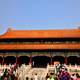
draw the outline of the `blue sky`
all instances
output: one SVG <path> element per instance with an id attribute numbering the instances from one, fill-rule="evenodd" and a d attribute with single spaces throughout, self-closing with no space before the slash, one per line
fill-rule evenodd
<path id="1" fill-rule="evenodd" d="M 12 27 L 14 29 L 21 29 L 26 30 L 24 29 L 28 30 L 39 29 L 39 30 L 46 29 L 67 29 L 78 28 L 76 27 L 80 26 L 80 0 L 0 0 L 0 34 L 4 33 L 9 28 L 7 27 Z"/>

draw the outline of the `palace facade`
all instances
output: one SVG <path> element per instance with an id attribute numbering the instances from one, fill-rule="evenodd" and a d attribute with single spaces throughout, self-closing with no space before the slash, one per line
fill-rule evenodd
<path id="1" fill-rule="evenodd" d="M 20 64 L 24 64 L 22 63 L 28 64 L 30 63 L 35 65 L 36 66 L 42 66 L 40 65 L 46 66 L 48 64 L 54 64 L 55 61 L 59 61 L 61 63 L 70 64 L 75 65 L 76 64 L 80 65 L 80 29 L 71 29 L 55 30 L 17 30 L 7 29 L 9 30 L 5 33 L 1 35 L 0 36 L 0 63 L 3 64 L 13 64 L 15 63 Z"/>

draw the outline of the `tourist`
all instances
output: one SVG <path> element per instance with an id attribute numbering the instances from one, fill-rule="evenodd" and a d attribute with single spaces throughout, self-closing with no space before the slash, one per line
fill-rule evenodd
<path id="1" fill-rule="evenodd" d="M 34 76 L 34 80 L 38 80 L 38 77 L 36 73 Z"/>
<path id="2" fill-rule="evenodd" d="M 75 73 L 71 75 L 71 77 L 73 80 L 77 80 L 77 77 Z"/>
<path id="3" fill-rule="evenodd" d="M 48 79 L 50 75 L 48 74 L 50 73 L 47 73 L 46 78 L 46 80 Z"/>

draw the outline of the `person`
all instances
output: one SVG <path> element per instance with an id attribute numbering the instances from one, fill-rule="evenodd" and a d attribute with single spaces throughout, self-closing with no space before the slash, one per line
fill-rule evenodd
<path id="1" fill-rule="evenodd" d="M 8 77 L 4 77 L 3 80 L 8 80 Z"/>
<path id="2" fill-rule="evenodd" d="M 77 77 L 75 73 L 71 75 L 71 77 L 73 80 L 77 80 Z"/>
<path id="3" fill-rule="evenodd" d="M 65 75 L 67 79 L 68 80 L 72 79 L 71 78 L 70 74 L 68 72 L 67 68 L 65 68 Z"/>
<path id="4" fill-rule="evenodd" d="M 38 79 L 37 74 L 37 72 L 34 76 L 34 80 L 37 80 Z"/>
<path id="5" fill-rule="evenodd" d="M 50 77 L 46 80 L 56 80 L 52 77 Z"/>
<path id="6" fill-rule="evenodd" d="M 26 77 L 26 80 L 28 80 L 28 77 Z"/>
<path id="7" fill-rule="evenodd" d="M 47 80 L 49 78 L 49 74 L 47 72 L 46 79 Z"/>
<path id="8" fill-rule="evenodd" d="M 76 77 L 79 78 L 80 78 L 79 74 L 77 73 L 76 72 Z"/>

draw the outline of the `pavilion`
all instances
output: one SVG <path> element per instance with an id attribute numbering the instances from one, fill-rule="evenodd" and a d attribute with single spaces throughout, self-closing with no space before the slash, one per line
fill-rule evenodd
<path id="1" fill-rule="evenodd" d="M 3 64 L 11 64 L 9 63 L 13 64 L 15 63 L 20 64 L 24 64 L 22 63 L 29 64 L 29 63 L 33 64 L 33 62 L 35 66 L 42 66 L 40 65 L 46 66 L 48 64 L 53 64 L 55 60 L 56 61 L 60 61 L 58 62 L 62 63 L 75 65 L 76 64 L 80 65 L 80 29 L 71 29 L 55 30 L 16 30 L 9 28 L 6 33 L 5 33 L 1 35 L 0 36 L 0 63 Z"/>

